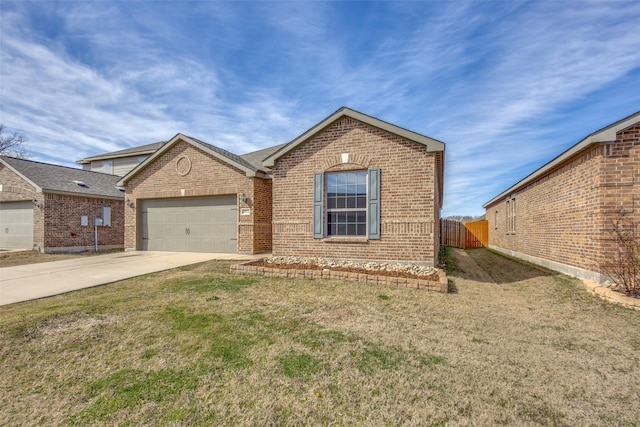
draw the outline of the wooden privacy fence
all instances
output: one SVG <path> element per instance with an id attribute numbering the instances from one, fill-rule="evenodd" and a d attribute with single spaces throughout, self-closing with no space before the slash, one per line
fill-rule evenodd
<path id="1" fill-rule="evenodd" d="M 441 219 L 440 226 L 441 245 L 465 249 L 474 248 L 480 248 L 488 245 L 488 221 L 484 220 L 465 223 L 451 220 Z"/>

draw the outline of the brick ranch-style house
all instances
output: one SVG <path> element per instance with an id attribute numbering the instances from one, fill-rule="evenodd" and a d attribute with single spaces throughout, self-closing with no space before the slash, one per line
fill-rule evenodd
<path id="1" fill-rule="evenodd" d="M 349 259 L 368 259 L 394 261 L 406 261 L 436 265 L 439 246 L 439 221 L 443 195 L 444 143 L 382 121 L 347 108 L 342 108 L 337 111 L 265 159 L 264 165 L 272 169 L 273 179 L 273 255 L 278 256 L 302 255 Z"/>
<path id="2" fill-rule="evenodd" d="M 275 255 L 298 255 L 353 259 L 388 260 L 435 264 L 439 245 L 439 220 L 443 189 L 444 143 L 343 107 L 289 143 L 240 156 L 179 133 L 121 179 L 118 183 L 126 188 L 125 224 L 125 248 L 135 250 L 211 251 L 253 254 L 271 252 Z"/>
<path id="3" fill-rule="evenodd" d="M 98 227 L 98 250 L 123 249 L 124 219 L 124 194 L 115 186 L 118 180 L 116 176 L 21 159 L 0 156 L 0 249 L 33 249 L 45 253 L 91 251 L 95 249 L 95 234 L 94 219 L 99 218 L 104 221 L 104 225 Z"/>
<path id="4" fill-rule="evenodd" d="M 606 280 L 601 267 L 604 261 L 612 258 L 615 250 L 609 230 L 614 222 L 624 215 L 625 220 L 640 222 L 640 111 L 594 132 L 525 178 L 496 196 L 484 205 L 489 226 L 489 247 L 572 276 L 602 282 Z"/>

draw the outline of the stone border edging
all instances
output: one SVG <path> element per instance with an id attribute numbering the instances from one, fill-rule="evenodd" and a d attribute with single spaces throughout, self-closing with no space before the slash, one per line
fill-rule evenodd
<path id="1" fill-rule="evenodd" d="M 400 288 L 419 289 L 444 293 L 448 293 L 448 280 L 444 271 L 436 268 L 439 278 L 438 282 L 429 280 L 387 276 L 374 274 L 356 273 L 326 269 L 320 270 L 311 270 L 283 269 L 251 265 L 254 261 L 249 262 L 232 265 L 230 268 L 230 273 L 257 275 L 268 277 L 319 279 L 326 279 L 343 280 L 366 284 L 373 284 Z"/>
<path id="2" fill-rule="evenodd" d="M 585 287 L 591 294 L 596 295 L 602 299 L 611 303 L 618 304 L 631 309 L 640 310 L 640 298 L 634 298 L 628 297 L 613 290 L 603 286 L 594 281 L 587 280 L 583 280 L 583 284 Z"/>

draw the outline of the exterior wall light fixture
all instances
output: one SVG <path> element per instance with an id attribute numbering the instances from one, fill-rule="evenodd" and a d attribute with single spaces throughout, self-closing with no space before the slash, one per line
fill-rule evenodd
<path id="1" fill-rule="evenodd" d="M 36 198 L 33 198 L 32 201 L 33 205 L 36 207 L 40 208 L 42 211 L 43 207 L 43 203 L 42 205 Z"/>

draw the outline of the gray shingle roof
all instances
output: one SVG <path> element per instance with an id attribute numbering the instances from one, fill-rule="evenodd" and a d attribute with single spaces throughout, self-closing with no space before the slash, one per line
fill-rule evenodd
<path id="1" fill-rule="evenodd" d="M 210 149 L 234 162 L 252 170 L 257 171 L 258 169 L 253 165 L 242 157 L 238 155 L 223 149 L 207 143 L 200 140 L 187 135 L 183 135 L 194 141 L 205 146 Z"/>
<path id="2" fill-rule="evenodd" d="M 286 145 L 286 143 L 281 144 L 256 151 L 248 153 L 241 155 L 241 157 L 254 166 L 257 170 L 268 171 L 270 170 L 262 165 L 262 161 L 278 150 Z"/>
<path id="3" fill-rule="evenodd" d="M 82 164 L 97 160 L 103 160 L 111 158 L 132 156 L 144 154 L 151 154 L 163 146 L 167 141 L 160 141 L 153 143 L 129 148 L 112 152 L 106 153 L 101 154 L 89 157 L 76 161 L 76 163 Z"/>
<path id="4" fill-rule="evenodd" d="M 120 178 L 117 176 L 67 167 L 33 161 L 0 156 L 0 160 L 31 182 L 42 189 L 43 192 L 72 194 L 98 197 L 119 198 L 123 198 L 125 195 L 116 188 L 116 184 Z M 84 182 L 88 187 L 79 186 L 74 181 Z"/>

